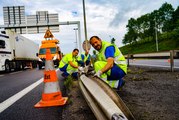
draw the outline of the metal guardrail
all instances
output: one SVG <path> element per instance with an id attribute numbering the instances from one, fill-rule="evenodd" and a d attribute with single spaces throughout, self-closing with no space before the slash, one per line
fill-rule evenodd
<path id="1" fill-rule="evenodd" d="M 131 54 L 125 55 L 125 57 L 127 60 L 128 66 L 130 65 L 129 61 L 130 59 L 139 58 L 145 58 L 156 59 L 160 59 L 164 58 L 166 59 L 170 59 L 170 68 L 172 73 L 174 70 L 174 59 L 178 59 L 179 57 L 179 50 L 171 50 L 169 51 L 162 52 L 148 53 L 135 54 Z"/>
<path id="2" fill-rule="evenodd" d="M 80 83 L 79 81 L 80 88 L 88 104 L 98 120 L 134 120 L 134 118 L 132 114 L 123 102 L 115 91 L 108 85 L 102 80 L 96 77 L 94 78 L 85 76 L 83 73 L 80 77 Z"/>

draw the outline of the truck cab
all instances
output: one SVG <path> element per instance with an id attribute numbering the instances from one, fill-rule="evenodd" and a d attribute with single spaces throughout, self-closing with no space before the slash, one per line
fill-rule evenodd
<path id="1" fill-rule="evenodd" d="M 3 70 L 9 69 L 9 62 L 7 61 L 12 60 L 10 45 L 9 37 L 6 33 L 6 31 L 2 31 L 1 29 L 0 34 L 0 71 L 5 71 Z"/>

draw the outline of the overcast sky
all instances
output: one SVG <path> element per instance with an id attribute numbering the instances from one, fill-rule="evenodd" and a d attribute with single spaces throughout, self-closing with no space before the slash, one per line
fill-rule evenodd
<path id="1" fill-rule="evenodd" d="M 85 0 L 86 10 L 87 29 L 88 39 L 94 35 L 98 35 L 102 39 L 108 41 L 113 37 L 116 39 L 116 45 L 120 47 L 123 46 L 122 41 L 123 37 L 126 32 L 126 26 L 128 21 L 131 17 L 136 18 L 160 8 L 162 4 L 166 2 L 170 4 L 176 9 L 179 4 L 179 0 Z M 82 0 L 0 0 L 0 24 L 2 25 L 4 24 L 3 17 L 3 6 L 25 6 L 25 11 L 26 15 L 35 15 L 36 11 L 49 11 L 49 14 L 54 13 L 59 13 L 59 22 L 74 21 L 81 21 L 81 37 L 84 42 L 84 29 L 83 13 Z M 54 33 L 55 38 L 60 39 L 60 45 L 62 52 L 67 53 L 71 51 L 76 47 L 76 42 L 75 44 L 76 39 L 75 32 L 73 29 L 77 27 L 76 25 L 64 25 L 60 27 L 60 33 Z M 29 35 L 23 35 L 39 44 L 43 38 L 44 34 L 40 34 L 36 35 L 31 34 Z"/>

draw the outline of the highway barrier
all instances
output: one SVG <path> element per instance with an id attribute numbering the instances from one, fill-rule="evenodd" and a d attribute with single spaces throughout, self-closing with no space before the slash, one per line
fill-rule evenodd
<path id="1" fill-rule="evenodd" d="M 54 68 L 54 63 L 53 65 L 52 57 L 50 51 L 50 49 L 47 49 L 46 54 L 45 70 L 44 73 L 44 88 L 42 96 L 42 98 L 34 107 L 38 108 L 39 107 L 43 107 L 58 106 L 66 104 L 68 98 L 66 97 L 62 97 L 62 93 L 61 93 L 58 80 L 56 72 Z"/>
<path id="2" fill-rule="evenodd" d="M 87 102 L 94 114 L 98 120 L 135 120 L 135 119 L 132 114 L 127 107 L 123 102 L 115 91 L 107 84 L 104 81 L 97 77 L 87 77 L 87 76 L 83 74 L 80 76 L 80 80 L 79 82 L 80 88 Z"/>
<path id="3" fill-rule="evenodd" d="M 132 59 L 143 58 L 147 59 L 145 58 L 150 59 L 168 59 L 168 60 L 170 64 L 170 69 L 172 73 L 174 70 L 174 59 L 178 59 L 179 57 L 179 50 L 171 50 L 169 51 L 158 52 L 148 53 L 133 54 L 131 54 L 125 55 L 126 60 L 127 58 L 128 67 L 130 64 L 129 60 Z"/>

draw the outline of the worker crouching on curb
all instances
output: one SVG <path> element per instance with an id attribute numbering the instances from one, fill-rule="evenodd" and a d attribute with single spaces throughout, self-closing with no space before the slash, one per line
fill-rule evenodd
<path id="1" fill-rule="evenodd" d="M 83 52 L 78 58 L 78 62 L 79 66 L 86 67 L 84 66 L 89 66 L 91 63 L 91 57 L 88 50 L 86 50 L 84 54 Z"/>
<path id="2" fill-rule="evenodd" d="M 59 64 L 59 67 L 60 71 L 64 72 L 62 74 L 62 76 L 66 78 L 67 77 L 70 75 L 71 75 L 75 78 L 77 78 L 78 72 L 78 63 L 76 62 L 76 58 L 79 52 L 79 51 L 78 49 L 74 49 L 72 53 L 66 54 L 62 59 Z"/>
<path id="3" fill-rule="evenodd" d="M 98 55 L 98 59 L 94 64 L 94 68 L 96 73 L 95 76 L 97 76 L 104 80 L 107 83 L 113 88 L 117 88 L 118 89 L 124 85 L 124 81 L 121 79 L 126 75 L 127 71 L 127 66 L 125 58 L 122 54 L 118 47 L 113 44 L 112 44 L 108 42 L 103 41 L 97 36 L 92 36 L 90 39 L 90 43 L 94 48 L 95 49 L 99 52 Z"/>

